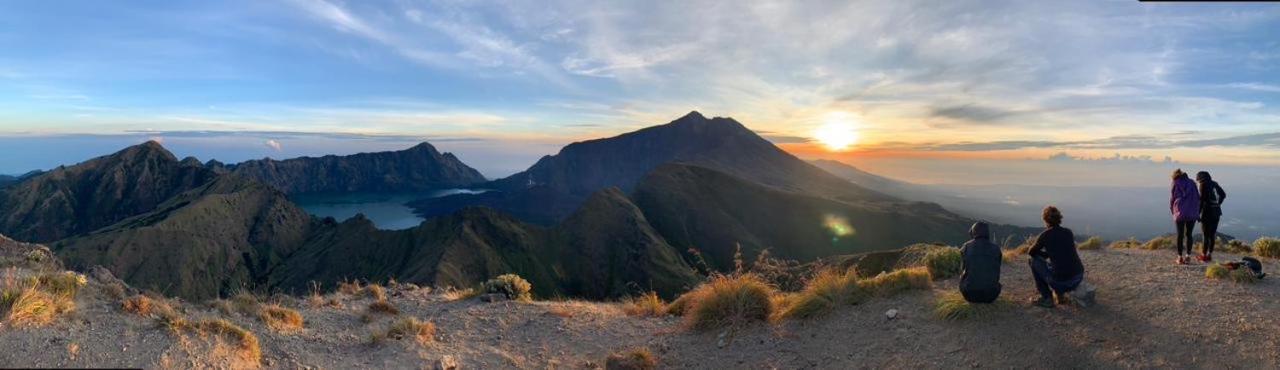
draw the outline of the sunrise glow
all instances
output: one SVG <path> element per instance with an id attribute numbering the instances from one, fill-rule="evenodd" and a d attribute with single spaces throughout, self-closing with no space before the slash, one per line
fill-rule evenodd
<path id="1" fill-rule="evenodd" d="M 813 138 L 831 151 L 843 151 L 848 149 L 852 146 L 857 143 L 859 137 L 856 126 L 853 122 L 851 116 L 845 113 L 831 113 L 826 119 L 824 123 L 814 131 Z"/>

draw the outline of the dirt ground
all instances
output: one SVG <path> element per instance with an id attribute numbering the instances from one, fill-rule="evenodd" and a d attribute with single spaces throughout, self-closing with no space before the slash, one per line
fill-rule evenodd
<path id="1" fill-rule="evenodd" d="M 435 342 L 424 345 L 408 338 L 374 344 L 369 336 L 397 318 L 384 314 L 367 323 L 361 317 L 372 298 L 340 294 L 327 295 L 336 304 L 311 307 L 300 299 L 284 299 L 284 305 L 298 307 L 305 321 L 305 329 L 287 333 L 274 332 L 254 317 L 235 313 L 225 314 L 203 304 L 184 304 L 185 314 L 191 318 L 224 317 L 259 336 L 263 368 L 434 368 L 443 361 L 457 363 L 460 368 L 600 368 L 610 353 L 635 348 L 648 348 L 658 359 L 661 368 L 1145 368 L 1280 368 L 1280 284 L 1272 276 L 1252 286 L 1203 278 L 1204 265 L 1174 266 L 1171 252 L 1128 250 L 1083 251 L 1088 281 L 1098 287 L 1097 305 L 1087 308 L 1061 306 L 1050 310 L 1031 306 L 1025 300 L 1035 294 L 1024 258 L 1004 265 L 1004 296 L 1015 303 L 990 316 L 952 323 L 932 316 L 936 297 L 955 288 L 955 280 L 936 282 L 933 291 L 918 291 L 840 309 L 816 319 L 755 325 L 731 331 L 691 332 L 682 328 L 680 317 L 640 318 L 624 315 L 617 304 L 576 302 L 484 303 L 474 299 L 451 301 L 438 291 L 393 289 L 388 300 L 401 311 L 398 317 L 414 317 L 437 324 Z M 234 368 L 254 365 L 232 359 L 223 342 L 195 335 L 176 333 L 151 320 L 121 311 L 119 300 L 107 294 L 99 283 L 92 283 L 79 297 L 76 312 L 46 327 L 0 327 L 0 367 L 77 367 Z M 1280 271 L 1276 261 L 1267 261 L 1267 271 Z M 895 320 L 883 315 L 892 308 L 900 312 Z M 1219 260 L 1235 260 L 1236 256 L 1221 254 Z"/>

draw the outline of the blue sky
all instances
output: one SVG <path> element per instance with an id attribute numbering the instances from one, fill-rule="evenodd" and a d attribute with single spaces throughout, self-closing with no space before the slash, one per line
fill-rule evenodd
<path id="1" fill-rule="evenodd" d="M 33 1 L 0 3 L 0 173 L 16 173 L 73 162 L 154 137 L 178 154 L 225 160 L 398 149 L 424 139 L 453 152 L 491 177 L 513 173 L 568 142 L 619 133 L 671 120 L 695 108 L 708 115 L 732 116 L 802 156 L 854 159 L 1043 159 L 1061 151 L 1082 159 L 1121 155 L 1228 165 L 1280 165 L 1280 7 L 1272 4 L 1171 4 L 1128 1 L 659 1 L 292 1 Z M 810 136 L 835 113 L 852 121 L 862 141 L 851 151 L 831 153 L 812 145 Z"/>

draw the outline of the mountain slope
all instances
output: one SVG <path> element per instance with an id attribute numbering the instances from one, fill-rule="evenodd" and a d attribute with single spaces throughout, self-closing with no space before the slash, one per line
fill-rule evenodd
<path id="1" fill-rule="evenodd" d="M 256 179 L 290 194 L 307 193 L 366 192 L 407 192 L 468 186 L 486 181 L 484 177 L 477 171 L 463 163 L 451 153 L 441 153 L 428 143 L 423 142 L 407 150 L 370 153 L 362 153 L 345 156 L 328 155 L 321 157 L 305 157 L 282 160 L 264 159 L 248 161 L 229 166 L 216 162 L 210 162 L 210 168 L 225 167 L 233 173 Z"/>
<path id="2" fill-rule="evenodd" d="M 758 184 L 707 168 L 681 164 L 667 164 L 655 170 L 639 183 L 632 197 L 652 225 L 676 248 L 698 248 L 710 264 L 721 269 L 731 269 L 734 250 L 739 244 L 748 257 L 767 247 L 774 256 L 808 262 L 826 256 L 893 249 L 919 242 L 940 242 L 956 245 L 968 238 L 967 231 L 973 220 L 949 212 L 934 204 L 905 202 L 853 203 L 817 196 L 783 191 Z M 1031 234 L 1036 230 L 996 226 L 995 230 L 1000 236 Z"/>
<path id="3" fill-rule="evenodd" d="M 151 210 L 174 195 L 206 184 L 218 176 L 214 172 L 199 166 L 184 165 L 156 142 L 151 141 L 68 167 L 62 167 L 30 177 L 0 190 L 0 232 L 19 240 L 45 242 L 85 233 Z"/>
<path id="4" fill-rule="evenodd" d="M 527 170 L 485 185 L 498 191 L 476 195 L 462 195 L 418 201 L 410 204 L 423 216 L 443 215 L 468 205 L 482 204 L 520 215 L 533 222 L 551 224 L 562 219 L 591 193 L 607 187 L 617 187 L 629 192 L 643 176 L 662 164 L 676 162 L 695 164 L 779 189 L 806 193 L 850 201 L 884 201 L 893 199 L 881 193 L 854 185 L 801 160 L 782 150 L 731 118 L 707 118 L 697 112 L 692 112 L 674 121 L 609 138 L 577 142 L 564 147 L 555 156 L 545 156 Z"/>
<path id="5" fill-rule="evenodd" d="M 264 278 L 268 270 L 285 259 L 300 247 L 312 228 L 312 217 L 288 201 L 284 194 L 266 185 L 237 176 L 223 176 L 208 184 L 173 197 L 152 211 L 125 220 L 87 235 L 59 241 L 53 245 L 56 252 L 72 268 L 84 270 L 95 265 L 103 266 L 122 279 L 136 286 L 187 298 L 210 298 L 228 294 L 239 288 L 251 287 Z"/>

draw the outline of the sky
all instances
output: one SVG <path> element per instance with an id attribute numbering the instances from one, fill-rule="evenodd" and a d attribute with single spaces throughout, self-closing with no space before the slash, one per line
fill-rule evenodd
<path id="1" fill-rule="evenodd" d="M 800 157 L 839 159 L 902 179 L 931 183 L 1002 168 L 1029 168 L 1026 175 L 998 182 L 1028 182 L 1040 178 L 1036 170 L 1059 166 L 1108 168 L 1189 166 L 1234 168 L 1243 173 L 1280 170 L 1280 6 L 1265 3 L 1187 4 L 1122 1 L 573 1 L 346 1 L 327 0 L 123 1 L 0 1 L 0 173 L 19 173 L 73 163 L 146 140 L 159 140 L 178 155 L 229 161 L 402 149 L 424 140 L 459 157 L 491 178 L 517 172 L 569 142 L 618 134 L 673 120 L 690 111 L 734 118 Z M 814 137 L 834 122 L 857 138 L 851 146 L 835 152 Z"/>

